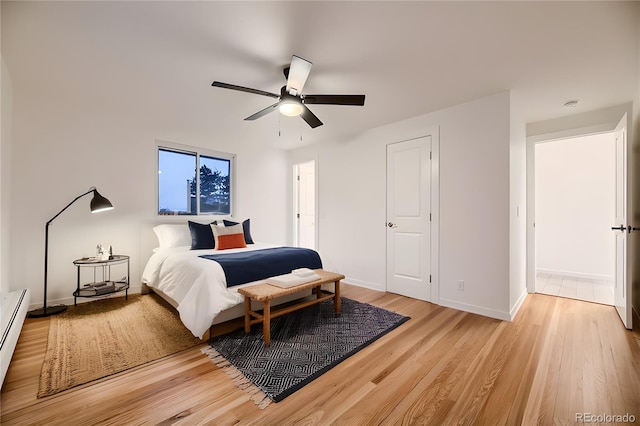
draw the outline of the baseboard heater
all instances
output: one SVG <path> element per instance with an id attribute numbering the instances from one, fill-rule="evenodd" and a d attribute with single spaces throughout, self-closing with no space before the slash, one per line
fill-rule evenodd
<path id="1" fill-rule="evenodd" d="M 0 383 L 3 383 L 23 325 L 28 309 L 30 302 L 30 293 L 28 289 L 24 289 L 15 291 L 2 296 L 2 312 L 1 316 L 2 338 L 0 342 L 1 374 L 1 379 Z"/>

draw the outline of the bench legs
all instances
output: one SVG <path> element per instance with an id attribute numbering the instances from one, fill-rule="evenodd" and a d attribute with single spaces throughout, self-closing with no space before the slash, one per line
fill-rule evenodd
<path id="1" fill-rule="evenodd" d="M 270 301 L 268 300 L 263 302 L 263 313 L 261 317 L 259 315 L 253 314 L 260 319 L 263 325 L 263 335 L 265 344 L 267 347 L 270 346 L 270 332 L 271 310 Z M 244 329 L 245 333 L 249 333 L 251 326 L 251 314 L 253 313 L 251 310 L 251 299 L 249 296 L 245 296 L 244 301 L 245 314 L 244 315 Z"/>
<path id="2" fill-rule="evenodd" d="M 263 335 L 265 346 L 270 347 L 270 323 L 271 319 L 270 300 L 264 301 L 263 317 L 262 322 L 263 320 Z"/>
<path id="3" fill-rule="evenodd" d="M 263 301 L 263 314 L 259 315 L 251 310 L 251 298 L 245 295 L 244 298 L 244 329 L 245 333 L 250 333 L 251 323 L 262 322 L 263 326 L 263 336 L 266 347 L 270 346 L 270 324 L 272 316 L 270 299 Z M 334 302 L 334 311 L 336 317 L 340 316 L 341 312 L 340 285 L 340 280 L 334 282 L 335 287 L 334 296 L 322 296 L 320 285 L 315 288 L 317 295 L 316 300 L 276 311 L 273 316 L 276 317 L 286 313 L 294 311 L 323 301 L 329 298 L 333 298 Z M 250 320 L 253 315 L 258 320 Z"/>
<path id="4" fill-rule="evenodd" d="M 250 321 L 251 305 L 251 301 L 250 297 L 246 296 L 244 298 L 245 315 L 244 318 L 244 329 L 245 333 L 249 333 L 251 325 Z"/>
<path id="5" fill-rule="evenodd" d="M 334 300 L 334 307 L 335 317 L 340 316 L 341 312 L 341 308 L 340 289 L 340 282 L 339 280 L 335 281 Z"/>

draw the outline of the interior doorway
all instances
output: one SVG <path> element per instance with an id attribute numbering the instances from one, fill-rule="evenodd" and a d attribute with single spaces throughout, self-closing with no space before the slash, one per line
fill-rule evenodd
<path id="1" fill-rule="evenodd" d="M 317 215 L 316 164 L 315 160 L 294 164 L 293 176 L 294 180 L 293 205 L 294 230 L 293 235 L 294 246 L 312 249 L 317 249 Z"/>
<path id="2" fill-rule="evenodd" d="M 534 148 L 535 162 L 535 292 L 610 305 L 614 305 L 615 263 L 615 236 L 610 229 L 615 220 L 616 188 L 616 156 L 615 133 L 609 132 L 537 143 Z"/>

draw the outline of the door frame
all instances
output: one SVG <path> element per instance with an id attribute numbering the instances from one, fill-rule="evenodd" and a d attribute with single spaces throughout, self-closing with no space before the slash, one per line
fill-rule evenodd
<path id="1" fill-rule="evenodd" d="M 413 140 L 425 137 L 431 137 L 431 157 L 430 196 L 431 210 L 430 233 L 430 273 L 431 277 L 430 288 L 430 303 L 439 304 L 439 223 L 439 206 L 439 167 L 440 149 L 439 126 L 434 126 L 412 136 L 392 141 L 384 145 L 385 155 L 385 170 L 386 168 L 386 154 L 387 146 L 391 144 Z M 388 266 L 385 259 L 385 290 L 389 287 L 386 279 Z M 386 202 L 386 179 L 385 177 L 385 204 Z M 386 219 L 383 225 L 386 230 L 387 224 Z M 387 248 L 385 236 L 385 254 Z M 386 218 L 386 203 L 385 205 L 385 220 Z"/>
<path id="2" fill-rule="evenodd" d="M 310 163 L 314 164 L 314 235 L 314 249 L 317 250 L 319 246 L 318 238 L 319 236 L 318 223 L 319 203 L 318 190 L 319 186 L 318 173 L 318 163 L 316 158 L 312 158 L 310 159 L 298 161 L 292 165 L 292 182 L 293 186 L 292 203 L 292 228 L 293 246 L 299 246 L 299 222 L 297 219 L 297 214 L 299 199 L 298 195 L 299 191 L 298 169 L 300 165 Z"/>
<path id="3" fill-rule="evenodd" d="M 527 207 L 526 220 L 526 287 L 528 293 L 536 293 L 535 288 L 535 252 L 536 248 L 535 241 L 535 145 L 538 143 L 553 142 L 552 141 L 604 133 L 610 133 L 614 132 L 618 123 L 622 117 L 619 115 L 615 122 L 602 123 L 589 126 L 558 131 L 531 136 L 526 137 L 526 203 Z M 630 269 L 629 260 L 627 257 L 626 268 L 626 285 L 628 290 L 627 297 L 631 299 Z M 627 143 L 627 171 L 630 158 L 630 151 L 631 144 Z M 627 221 L 630 213 L 630 203 L 627 203 Z M 627 112 L 627 132 L 630 125 Z M 627 201 L 629 198 L 629 186 L 627 183 Z M 627 255 L 628 253 L 628 238 L 627 240 Z"/>

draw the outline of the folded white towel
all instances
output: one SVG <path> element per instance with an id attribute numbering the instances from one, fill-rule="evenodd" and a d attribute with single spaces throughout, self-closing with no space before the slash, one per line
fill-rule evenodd
<path id="1" fill-rule="evenodd" d="M 269 278 L 265 281 L 269 284 L 283 288 L 287 288 L 313 281 L 320 279 L 320 276 L 314 272 L 314 273 L 310 275 L 300 276 L 293 273 L 281 275 Z"/>
<path id="2" fill-rule="evenodd" d="M 312 270 L 308 268 L 298 268 L 300 269 L 295 269 L 290 272 L 294 275 L 302 277 L 317 276 L 317 274 Z"/>

